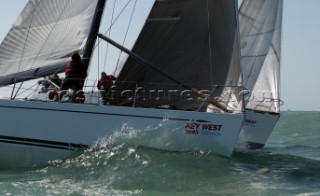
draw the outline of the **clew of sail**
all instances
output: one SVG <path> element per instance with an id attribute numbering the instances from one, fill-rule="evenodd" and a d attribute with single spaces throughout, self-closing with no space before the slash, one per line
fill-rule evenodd
<path id="1" fill-rule="evenodd" d="M 210 100 L 205 103 L 198 100 L 207 98 L 219 102 L 220 108 L 228 110 L 241 110 L 241 98 L 238 93 L 238 87 L 240 83 L 240 75 L 237 12 L 237 6 L 235 1 L 222 1 L 190 0 L 186 1 L 174 0 L 169 1 L 156 1 L 151 11 L 143 29 L 137 40 L 135 45 L 132 51 L 150 62 L 179 82 L 184 85 L 178 84 L 146 65 L 140 63 L 129 56 L 118 77 L 118 81 L 126 81 L 126 83 L 117 82 L 119 92 L 129 91 L 136 94 L 136 106 L 145 107 L 154 107 L 164 105 L 170 106 L 179 109 L 192 109 L 202 107 L 204 111 L 210 104 Z M 230 94 L 234 96 L 230 105 Z M 191 87 L 192 90 L 185 88 L 186 86 Z M 127 95 L 132 97 L 132 93 Z"/>
<path id="2" fill-rule="evenodd" d="M 240 20 L 241 54 L 241 60 L 243 76 L 243 84 L 248 91 L 249 89 L 248 99 L 246 105 L 246 109 L 275 113 L 279 113 L 280 109 L 280 75 L 281 53 L 281 40 L 282 24 L 283 0 L 244 0 L 240 9 Z"/>
<path id="3" fill-rule="evenodd" d="M 17 82 L 28 80 L 53 74 L 63 72 L 72 52 L 76 51 L 80 51 L 84 48 L 86 39 L 88 39 L 92 22 L 95 15 L 95 10 L 97 6 L 98 0 L 34 0 L 30 0 L 25 7 L 15 23 L 12 27 L 0 46 L 0 85 L 8 85 Z"/>

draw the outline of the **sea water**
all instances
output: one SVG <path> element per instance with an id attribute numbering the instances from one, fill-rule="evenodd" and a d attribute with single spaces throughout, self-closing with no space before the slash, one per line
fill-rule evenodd
<path id="1" fill-rule="evenodd" d="M 320 112 L 283 112 L 279 121 L 265 148 L 257 151 L 236 151 L 231 159 L 224 158 L 213 154 L 200 152 L 179 153 L 136 147 L 124 144 L 121 140 L 98 151 L 89 150 L 78 157 L 62 161 L 56 160 L 45 166 L 20 170 L 0 171 L 0 195 L 122 195 L 179 195 L 183 196 L 194 195 L 248 195 L 256 196 L 273 195 L 289 196 L 293 195 L 306 196 L 320 195 Z"/>

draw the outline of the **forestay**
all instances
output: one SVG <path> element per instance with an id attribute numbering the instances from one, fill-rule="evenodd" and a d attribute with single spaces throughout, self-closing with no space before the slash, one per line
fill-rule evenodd
<path id="1" fill-rule="evenodd" d="M 280 110 L 280 74 L 281 52 L 281 40 L 282 22 L 283 0 L 244 0 L 240 10 L 240 18 L 241 52 L 242 57 L 241 61 L 244 81 L 243 84 L 250 92 L 249 97 L 250 97 L 246 105 L 247 109 L 278 113 Z"/>
<path id="2" fill-rule="evenodd" d="M 240 100 L 237 87 L 240 83 L 240 67 L 239 63 L 237 9 L 236 1 L 232 0 L 187 0 L 183 1 L 179 0 L 157 0 L 154 5 L 142 31 L 133 49 L 134 53 L 139 55 L 153 64 L 176 80 L 187 86 L 196 88 L 207 95 L 211 95 L 212 98 L 218 98 L 220 102 L 230 111 L 240 107 Z M 118 81 L 126 81 L 126 83 L 117 82 L 119 92 L 135 92 L 136 106 L 151 107 L 162 105 L 167 105 L 176 107 L 180 109 L 193 109 L 198 107 L 204 102 L 199 102 L 199 98 L 190 92 L 182 85 L 178 84 L 146 65 L 141 64 L 132 58 L 128 58 L 123 68 L 118 77 Z M 229 98 L 234 95 L 233 104 L 230 105 Z"/>
<path id="3" fill-rule="evenodd" d="M 7 85 L 12 83 L 49 75 L 51 74 L 63 72 L 67 62 L 72 52 L 82 50 L 88 37 L 95 12 L 97 6 L 98 0 L 30 0 L 5 38 L 0 47 L 0 85 Z"/>

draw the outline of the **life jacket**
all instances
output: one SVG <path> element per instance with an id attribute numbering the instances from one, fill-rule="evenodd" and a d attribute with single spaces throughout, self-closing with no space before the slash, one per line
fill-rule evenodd
<path id="1" fill-rule="evenodd" d="M 98 80 L 97 88 L 100 89 L 101 89 L 102 86 L 103 88 L 104 89 L 108 89 L 112 87 L 114 79 L 115 81 L 116 79 L 117 78 L 111 75 L 104 75 L 104 77 L 103 75 L 99 81 Z"/>
<path id="2" fill-rule="evenodd" d="M 77 64 L 71 61 L 70 61 L 67 66 L 65 72 L 66 78 L 84 79 L 87 77 L 87 71 L 86 66 L 82 63 L 77 63 Z"/>

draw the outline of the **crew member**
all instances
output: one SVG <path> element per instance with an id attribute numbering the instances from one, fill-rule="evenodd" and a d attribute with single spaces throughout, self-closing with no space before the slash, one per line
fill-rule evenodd
<path id="1" fill-rule="evenodd" d="M 114 82 L 117 78 L 116 77 L 112 75 L 107 75 L 104 71 L 103 73 L 102 71 L 100 80 L 98 81 L 97 88 L 100 90 L 104 106 L 108 102 L 110 95 L 111 87 L 112 87 Z"/>

